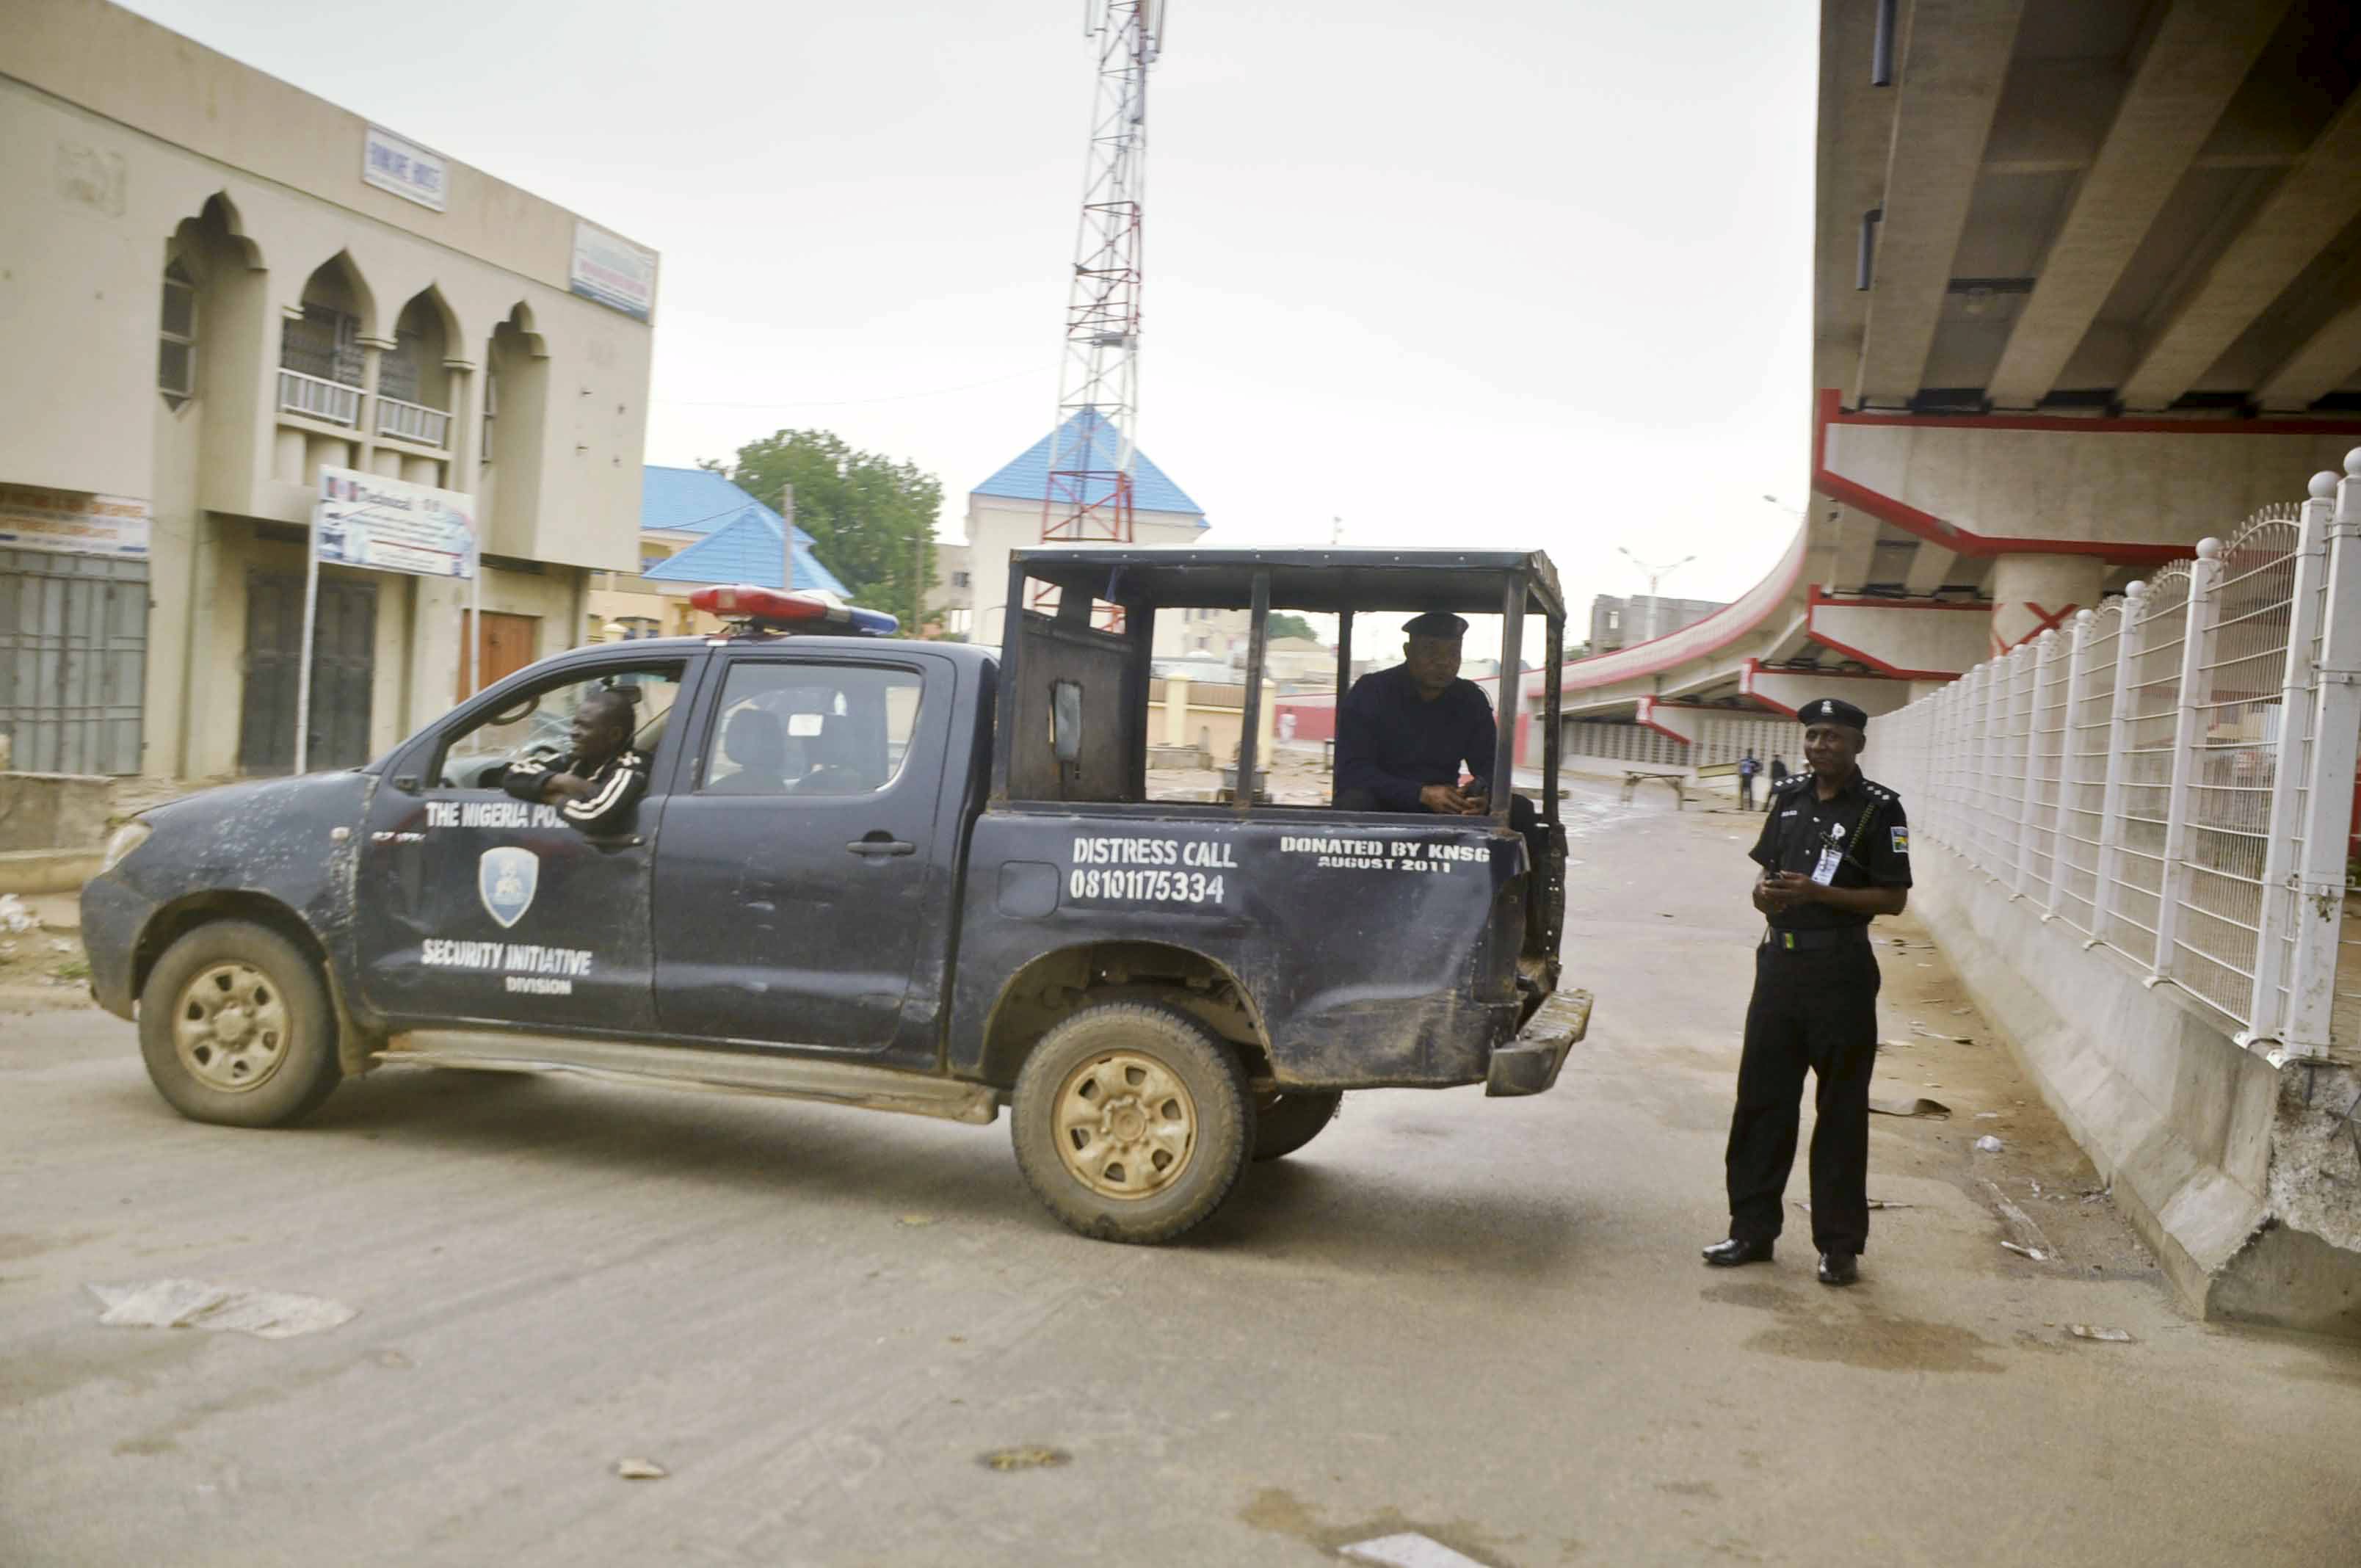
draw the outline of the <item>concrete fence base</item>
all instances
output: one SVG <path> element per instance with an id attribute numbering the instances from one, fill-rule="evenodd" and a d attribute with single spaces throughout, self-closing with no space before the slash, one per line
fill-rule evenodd
<path id="1" fill-rule="evenodd" d="M 0 852 L 60 850 L 95 850 L 105 839 L 112 805 L 114 780 L 106 776 L 0 772 Z"/>
<path id="2" fill-rule="evenodd" d="M 2243 1321 L 2361 1338 L 2361 1155 L 2347 1119 L 2361 1114 L 2361 1071 L 2336 1065 L 2278 1069 L 2235 1044 L 2224 1020 L 2169 984 L 2145 986 L 2143 972 L 2116 952 L 2093 947 L 1949 851 L 1929 847 L 1917 861 L 1912 907 L 1935 933 L 1976 1005 L 2006 1035 L 2043 1095 L 2103 1175 L 2190 1309 L 2209 1319 Z"/>

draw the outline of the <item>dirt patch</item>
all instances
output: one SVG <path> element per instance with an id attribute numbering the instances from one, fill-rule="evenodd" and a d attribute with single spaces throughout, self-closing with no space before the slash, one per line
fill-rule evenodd
<path id="1" fill-rule="evenodd" d="M 1740 1281 L 1703 1288 L 1702 1299 L 1771 1312 L 1779 1321 L 1748 1337 L 1744 1348 L 1801 1360 L 1828 1362 L 1880 1371 L 1998 1373 L 2006 1370 L 2004 1364 L 1985 1354 L 1998 1348 L 1965 1328 L 1890 1315 L 1876 1303 L 1872 1285 L 1839 1293 L 1816 1288 L 1817 1296 L 1807 1296 L 1769 1281 Z"/>

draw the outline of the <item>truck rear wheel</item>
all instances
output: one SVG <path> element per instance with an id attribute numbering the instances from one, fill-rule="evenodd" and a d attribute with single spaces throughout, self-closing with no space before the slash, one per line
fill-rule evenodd
<path id="1" fill-rule="evenodd" d="M 1230 1195 L 1254 1141 L 1254 1110 L 1237 1058 L 1196 1019 L 1156 1003 L 1123 1002 L 1087 1007 L 1052 1028 L 1027 1058 L 1013 1094 L 1012 1137 L 1020 1168 L 1038 1198 L 1070 1228 L 1096 1239 L 1138 1244 L 1170 1241 L 1212 1215 Z"/>
<path id="2" fill-rule="evenodd" d="M 323 981 L 310 959 L 285 938 L 258 924 L 226 920 L 205 924 L 177 939 L 156 963 L 140 993 L 137 1025 L 144 1064 L 159 1092 L 175 1109 L 194 1121 L 248 1127 L 269 1127 L 294 1122 L 318 1106 L 341 1080 L 335 1017 Z"/>
<path id="3" fill-rule="evenodd" d="M 1252 1159 L 1257 1162 L 1276 1160 L 1300 1150 L 1324 1130 L 1340 1112 L 1342 1091 L 1289 1091 L 1257 1097 L 1256 1125 Z"/>

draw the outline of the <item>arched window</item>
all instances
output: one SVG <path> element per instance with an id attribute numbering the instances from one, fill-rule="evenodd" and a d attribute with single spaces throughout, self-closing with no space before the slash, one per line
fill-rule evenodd
<path id="1" fill-rule="evenodd" d="M 194 279 L 177 257 L 167 265 L 162 277 L 158 377 L 158 387 L 170 407 L 176 411 L 195 397 L 198 319 L 197 290 Z"/>

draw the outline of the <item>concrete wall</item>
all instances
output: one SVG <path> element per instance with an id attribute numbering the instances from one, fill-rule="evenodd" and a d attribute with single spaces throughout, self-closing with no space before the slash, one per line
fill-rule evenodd
<path id="1" fill-rule="evenodd" d="M 99 844 L 104 837 L 112 799 L 112 779 L 102 776 L 0 772 L 0 853 L 60 848 L 84 849 Z"/>
<path id="2" fill-rule="evenodd" d="M 2105 543 L 2192 544 L 2206 534 L 2226 534 L 2259 507 L 2301 496 L 2302 480 L 2313 472 L 2339 468 L 2351 433 L 2261 434 L 2201 426 L 2168 433 L 2096 428 L 2087 432 L 1991 428 L 1958 422 L 1927 425 L 1831 423 L 1827 429 L 1825 464 L 1828 472 L 1966 531 L 1985 537 Z"/>
<path id="3" fill-rule="evenodd" d="M 2338 1121 L 2361 1093 L 2361 1076 L 2349 1067 L 2276 1069 L 2235 1044 L 2223 1019 L 2167 984 L 2149 989 L 2129 961 L 2104 948 L 2093 948 L 1947 851 L 1931 847 L 1917 860 L 1912 907 L 1934 931 L 1975 1003 L 2003 1030 L 2044 1095 L 2098 1168 L 2190 1307 L 2202 1314 L 2361 1337 L 2361 1165 L 2338 1134 Z"/>

